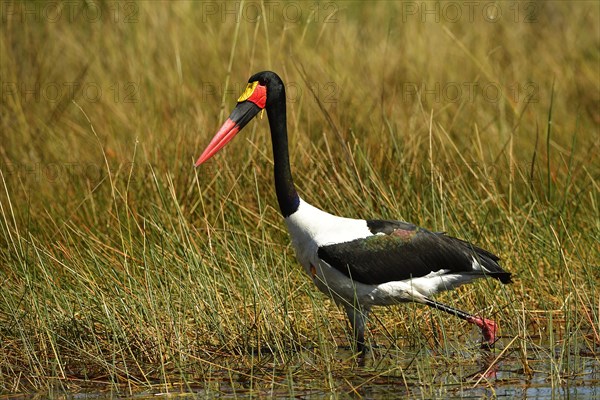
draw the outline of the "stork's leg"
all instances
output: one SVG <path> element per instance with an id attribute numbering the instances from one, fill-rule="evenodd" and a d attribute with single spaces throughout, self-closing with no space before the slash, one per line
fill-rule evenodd
<path id="1" fill-rule="evenodd" d="M 351 305 L 346 305 L 345 307 L 347 315 L 349 319 L 353 332 L 356 349 L 358 353 L 362 353 L 366 352 L 367 348 L 365 342 L 365 330 L 367 322 L 368 316 L 370 310 L 365 308 L 356 307 Z"/>
<path id="2" fill-rule="evenodd" d="M 429 306 L 453 315 L 470 323 L 477 325 L 482 330 L 482 334 L 485 340 L 487 345 L 493 345 L 496 340 L 496 335 L 498 328 L 497 324 L 494 321 L 477 316 L 472 315 L 465 312 L 432 300 L 428 298 L 425 298 L 424 303 Z"/>

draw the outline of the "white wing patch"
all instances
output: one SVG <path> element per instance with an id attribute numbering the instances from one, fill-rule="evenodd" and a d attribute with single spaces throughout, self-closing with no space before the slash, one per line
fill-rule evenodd
<path id="1" fill-rule="evenodd" d="M 476 271 L 480 271 L 484 272 L 489 273 L 490 271 L 484 267 L 473 257 L 472 260 L 472 270 Z"/>

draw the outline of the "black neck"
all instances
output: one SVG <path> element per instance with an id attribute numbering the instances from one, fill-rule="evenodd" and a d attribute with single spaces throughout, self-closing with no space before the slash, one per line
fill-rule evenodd
<path id="1" fill-rule="evenodd" d="M 285 217 L 287 217 L 295 212 L 299 206 L 299 197 L 296 191 L 293 181 L 290 167 L 288 145 L 286 115 L 285 92 L 283 89 L 266 107 L 271 132 L 274 162 L 274 172 L 276 193 L 281 213 Z"/>

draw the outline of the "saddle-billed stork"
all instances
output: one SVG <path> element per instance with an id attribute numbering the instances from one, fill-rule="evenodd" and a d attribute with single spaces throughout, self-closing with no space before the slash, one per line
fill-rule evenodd
<path id="1" fill-rule="evenodd" d="M 484 340 L 483 345 L 491 345 L 496 341 L 497 325 L 494 321 L 470 314 L 432 300 L 430 296 L 482 277 L 492 277 L 505 284 L 511 282 L 511 274 L 499 267 L 497 256 L 468 242 L 399 221 L 351 219 L 332 215 L 305 202 L 297 193 L 292 177 L 289 160 L 286 115 L 286 98 L 284 84 L 278 75 L 270 71 L 263 71 L 252 76 L 232 113 L 216 134 L 195 164 L 199 166 L 220 150 L 259 112 L 266 110 L 270 127 L 273 149 L 275 188 L 280 210 L 284 218 L 299 262 L 318 288 L 345 308 L 352 328 L 357 351 L 363 353 L 366 348 L 364 334 L 367 318 L 372 306 L 386 306 L 404 302 L 421 303 L 461 318 L 481 328 Z"/>

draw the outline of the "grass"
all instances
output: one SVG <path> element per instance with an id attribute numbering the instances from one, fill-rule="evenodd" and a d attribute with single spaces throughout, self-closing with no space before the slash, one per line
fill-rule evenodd
<path id="1" fill-rule="evenodd" d="M 355 394 L 369 396 L 403 393 L 415 397 L 489 396 L 524 393 L 541 386 L 556 396 L 598 393 L 600 330 L 600 196 L 600 107 L 598 5 L 592 2 L 497 3 L 505 17 L 493 23 L 478 12 L 454 22 L 447 3 L 441 3 L 439 22 L 405 7 L 410 3 L 354 2 L 260 4 L 266 18 L 254 19 L 257 3 L 239 4 L 230 10 L 222 3 L 89 2 L 63 4 L 61 15 L 44 3 L 4 2 L 0 44 L 1 103 L 0 190 L 0 393 L 61 394 L 87 390 L 118 393 L 194 392 L 207 397 L 217 395 L 294 396 Z M 380 345 L 364 367 L 357 367 L 347 349 L 349 334 L 344 314 L 310 284 L 297 264 L 276 205 L 272 182 L 272 160 L 266 120 L 256 121 L 210 163 L 196 170 L 191 165 L 233 105 L 251 73 L 267 68 L 279 72 L 288 85 L 288 119 L 294 174 L 303 198 L 337 215 L 402 219 L 475 242 L 501 256 L 505 268 L 515 274 L 515 283 L 506 287 L 483 281 L 437 297 L 442 301 L 493 318 L 501 325 L 501 340 L 494 352 L 480 352 L 476 328 L 416 304 L 375 310 L 368 338 Z"/>

